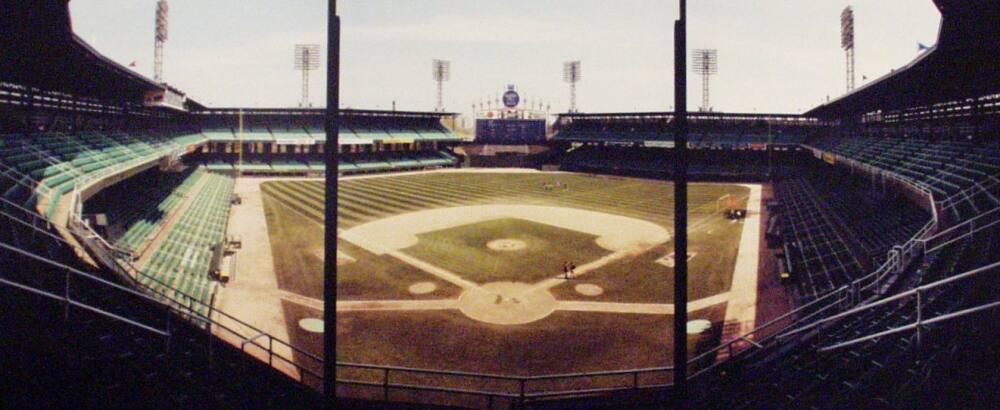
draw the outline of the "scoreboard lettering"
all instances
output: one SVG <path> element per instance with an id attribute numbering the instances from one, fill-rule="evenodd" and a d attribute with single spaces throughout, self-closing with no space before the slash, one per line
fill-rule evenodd
<path id="1" fill-rule="evenodd" d="M 545 119 L 477 119 L 476 124 L 476 142 L 492 144 L 526 144 L 541 143 L 545 141 Z"/>

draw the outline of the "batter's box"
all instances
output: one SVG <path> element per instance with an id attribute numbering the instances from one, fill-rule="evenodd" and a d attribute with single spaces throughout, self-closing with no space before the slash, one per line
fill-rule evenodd
<path id="1" fill-rule="evenodd" d="M 675 266 L 675 254 L 676 253 L 672 252 L 656 260 L 656 263 L 672 268 L 676 267 Z M 698 253 L 696 252 L 689 252 L 687 259 L 689 261 Z"/>

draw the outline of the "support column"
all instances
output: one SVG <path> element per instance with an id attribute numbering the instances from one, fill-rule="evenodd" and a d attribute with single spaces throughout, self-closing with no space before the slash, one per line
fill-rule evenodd
<path id="1" fill-rule="evenodd" d="M 686 0 L 680 0 L 680 16 L 674 27 L 675 53 L 675 79 L 674 83 L 675 99 L 675 149 L 676 153 L 674 191 L 674 228 L 675 254 L 674 283 L 674 305 L 675 309 L 673 338 L 674 346 L 674 388 L 677 408 L 686 408 L 687 400 L 687 343 L 686 334 L 687 312 L 687 211 L 687 179 L 688 157 L 687 137 L 688 127 L 687 121 L 686 66 Z"/>
<path id="2" fill-rule="evenodd" d="M 336 356 L 335 336 L 336 332 L 336 279 L 338 183 L 339 108 L 340 20 L 336 13 L 336 0 L 329 0 L 328 11 L 327 89 L 327 96 L 325 118 L 326 143 L 325 148 L 325 178 L 326 182 L 325 199 L 324 294 L 324 352 L 323 387 L 328 408 L 336 408 L 335 390 Z"/>

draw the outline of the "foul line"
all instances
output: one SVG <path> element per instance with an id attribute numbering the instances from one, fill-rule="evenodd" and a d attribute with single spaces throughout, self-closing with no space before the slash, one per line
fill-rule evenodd
<path id="1" fill-rule="evenodd" d="M 336 301 L 336 312 L 365 311 L 408 311 L 431 310 L 442 310 L 457 309 L 458 299 L 448 299 L 446 300 L 400 300 L 360 301 Z"/>
<path id="2" fill-rule="evenodd" d="M 483 290 L 478 284 L 465 279 L 454 273 L 426 262 L 405 254 L 399 251 L 390 251 L 387 254 L 403 262 L 423 271 L 441 279 L 456 285 L 464 289 L 474 289 Z"/>
<path id="3" fill-rule="evenodd" d="M 602 302 L 584 301 L 557 301 L 556 310 L 566 311 L 589 312 L 612 313 L 635 314 L 673 315 L 675 310 L 675 304 L 637 303 Z M 728 292 L 719 294 L 693 301 L 688 304 L 688 312 L 693 312 L 701 310 L 723 303 L 727 302 L 729 296 Z"/>

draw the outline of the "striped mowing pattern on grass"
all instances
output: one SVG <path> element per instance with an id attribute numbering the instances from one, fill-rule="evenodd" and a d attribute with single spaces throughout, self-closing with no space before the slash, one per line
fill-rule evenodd
<path id="1" fill-rule="evenodd" d="M 481 204 L 532 204 L 568 207 L 597 211 L 644 219 L 668 227 L 672 226 L 673 188 L 669 182 L 631 179 L 596 177 L 586 175 L 529 173 L 431 173 L 358 179 L 341 180 L 338 215 L 340 225 L 345 228 L 390 216 L 424 209 Z M 324 186 L 322 181 L 287 181 L 262 184 L 262 192 L 313 221 L 323 224 Z M 695 190 L 690 191 L 691 212 L 694 216 L 714 212 L 719 190 Z M 564 183 L 568 188 L 547 189 L 545 184 Z"/>
<path id="2" fill-rule="evenodd" d="M 150 277 L 157 278 L 170 289 L 166 289 L 161 285 L 154 285 L 161 291 L 177 290 L 194 297 L 207 304 L 210 300 L 213 283 L 208 277 L 212 254 L 211 246 L 224 240 L 234 182 L 230 176 L 212 173 L 207 173 L 202 177 L 207 180 L 203 187 L 161 244 L 144 269 L 144 273 Z M 151 284 L 151 279 L 141 278 L 146 284 Z"/>

